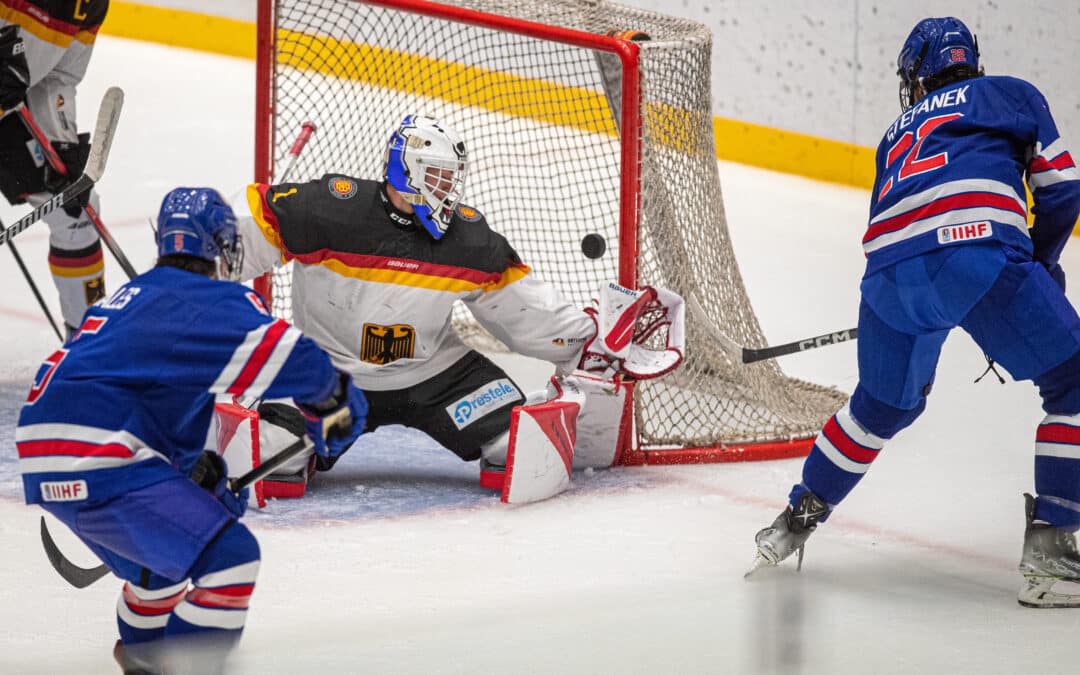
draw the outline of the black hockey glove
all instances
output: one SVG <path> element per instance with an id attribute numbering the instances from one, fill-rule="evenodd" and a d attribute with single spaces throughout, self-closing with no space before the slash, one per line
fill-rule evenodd
<path id="1" fill-rule="evenodd" d="M 243 488 L 239 494 L 235 494 L 229 489 L 226 465 L 222 457 L 215 452 L 206 450 L 198 459 L 189 476 L 191 480 L 208 492 L 214 495 L 236 518 L 240 518 L 246 510 L 249 494 L 249 488 Z"/>
<path id="2" fill-rule="evenodd" d="M 56 142 L 53 146 L 67 170 L 67 175 L 62 175 L 46 163 L 44 170 L 44 183 L 47 190 L 53 194 L 57 194 L 71 184 L 82 174 L 89 156 L 90 144 L 90 133 L 83 133 L 78 135 L 78 141 L 74 143 Z M 65 212 L 73 218 L 77 218 L 88 203 L 91 191 L 87 190 L 77 198 L 64 205 Z"/>
<path id="3" fill-rule="evenodd" d="M 15 25 L 7 25 L 0 29 L 0 114 L 12 109 L 25 101 L 27 89 L 29 85 L 29 71 L 25 51 L 24 43 Z"/>

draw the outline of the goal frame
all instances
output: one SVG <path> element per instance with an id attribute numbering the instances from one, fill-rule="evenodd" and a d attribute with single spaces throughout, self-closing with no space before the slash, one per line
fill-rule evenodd
<path id="1" fill-rule="evenodd" d="M 640 90 L 639 45 L 633 41 L 421 0 L 341 0 L 392 9 L 589 49 L 617 55 L 622 65 L 620 120 L 619 240 L 618 283 L 629 288 L 637 288 L 639 251 L 641 119 L 639 106 Z M 631 465 L 694 464 L 778 459 L 806 456 L 815 438 L 730 445 L 720 444 L 698 447 L 642 448 L 634 422 L 634 388 L 630 382 L 619 437 L 619 446 L 614 464 Z M 257 0 L 257 25 L 255 119 L 255 155 L 254 178 L 256 182 L 271 183 L 274 177 L 276 62 L 277 29 L 274 0 Z M 255 290 L 269 301 L 273 290 L 268 274 L 254 281 Z"/>

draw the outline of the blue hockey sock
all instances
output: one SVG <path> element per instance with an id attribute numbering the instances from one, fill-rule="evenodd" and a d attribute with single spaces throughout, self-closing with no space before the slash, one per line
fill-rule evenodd
<path id="1" fill-rule="evenodd" d="M 188 579 L 176 584 L 157 575 L 150 575 L 143 587 L 129 582 L 124 584 L 117 606 L 117 619 L 120 637 L 124 643 L 128 645 L 153 641 L 164 637 L 167 623 L 174 608 L 183 599 L 188 587 Z"/>
<path id="2" fill-rule="evenodd" d="M 1035 485 L 1038 496 L 1036 505 L 1035 518 L 1056 527 L 1071 531 L 1080 530 L 1080 414 L 1072 415 L 1047 415 L 1037 428 L 1035 450 Z"/>
<path id="3" fill-rule="evenodd" d="M 196 561 L 191 571 L 193 587 L 176 607 L 169 619 L 166 630 L 166 637 L 200 637 L 222 639 L 230 643 L 238 640 L 245 623 L 249 600 L 254 589 L 260 558 L 258 543 L 248 529 L 238 522 L 232 522 Z"/>
<path id="4" fill-rule="evenodd" d="M 884 439 L 864 430 L 850 413 L 850 406 L 845 406 L 826 422 L 804 464 L 802 482 L 791 491 L 790 502 L 793 507 L 804 492 L 808 489 L 832 508 L 842 501 L 863 476 L 884 445 Z"/>

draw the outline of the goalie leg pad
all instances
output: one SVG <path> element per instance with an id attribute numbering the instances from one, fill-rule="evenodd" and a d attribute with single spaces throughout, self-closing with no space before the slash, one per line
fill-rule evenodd
<path id="1" fill-rule="evenodd" d="M 504 503 L 519 504 L 544 500 L 564 491 L 569 487 L 577 432 L 577 419 L 584 401 L 584 393 L 571 381 L 568 385 L 558 386 L 553 399 L 539 404 L 516 407 L 512 410 L 505 478 L 501 498 Z"/>
<path id="2" fill-rule="evenodd" d="M 634 383 L 619 379 L 609 380 L 581 371 L 576 371 L 573 376 L 566 378 L 564 382 L 572 380 L 584 395 L 585 402 L 577 420 L 577 437 L 574 449 L 573 469 L 598 468 L 608 468 L 618 463 L 624 439 L 630 430 L 630 411 L 628 395 Z"/>
<path id="3" fill-rule="evenodd" d="M 576 422 L 580 404 L 566 401 L 551 401 L 537 405 L 514 407 L 511 418 L 510 442 L 507 455 L 506 475 L 500 500 L 505 503 L 518 504 L 544 500 L 564 491 L 569 487 L 576 434 Z"/>
<path id="4" fill-rule="evenodd" d="M 218 451 L 224 458 L 228 466 L 230 478 L 235 478 L 260 465 L 263 459 L 271 457 L 300 438 L 306 433 L 302 417 L 297 409 L 288 404 L 272 402 L 261 404 L 256 411 L 231 401 L 215 405 L 215 416 L 217 431 Z M 249 505 L 265 507 L 267 498 L 297 498 L 303 496 L 313 474 L 314 454 L 310 451 L 297 455 L 269 476 L 252 484 Z"/>

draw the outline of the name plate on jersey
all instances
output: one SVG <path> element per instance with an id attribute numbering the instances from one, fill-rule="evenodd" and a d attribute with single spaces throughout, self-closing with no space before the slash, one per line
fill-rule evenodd
<path id="1" fill-rule="evenodd" d="M 43 501 L 50 502 L 65 502 L 85 500 L 88 496 L 88 490 L 86 480 L 81 480 L 43 482 L 39 484 Z"/>
<path id="2" fill-rule="evenodd" d="M 979 221 L 975 222 L 948 226 L 938 228 L 937 233 L 939 244 L 947 244 L 965 241 L 987 238 L 992 235 L 992 227 L 990 221 Z"/>

